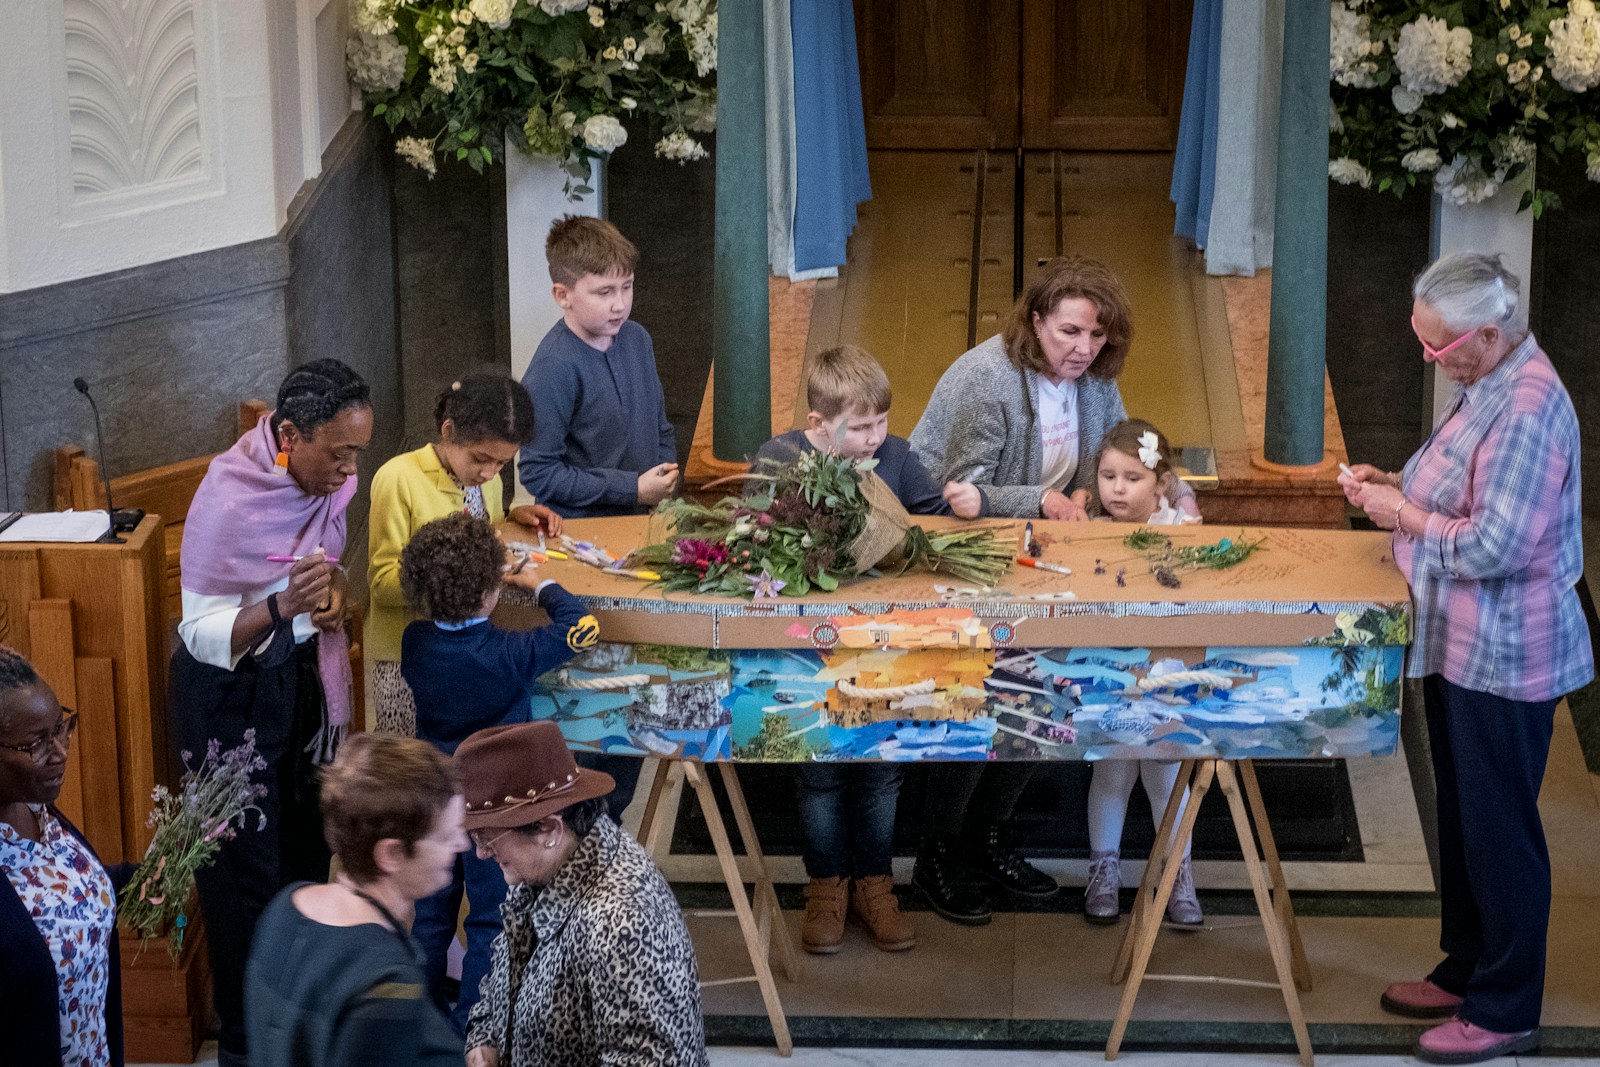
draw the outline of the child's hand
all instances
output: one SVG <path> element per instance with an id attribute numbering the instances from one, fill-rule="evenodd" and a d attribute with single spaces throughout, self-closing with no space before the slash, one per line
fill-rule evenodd
<path id="1" fill-rule="evenodd" d="M 530 561 L 516 570 L 508 570 L 503 573 L 503 581 L 507 584 L 534 591 L 541 580 L 538 574 L 537 565 Z"/>
<path id="2" fill-rule="evenodd" d="M 652 507 L 673 493 L 678 481 L 678 465 L 674 463 L 662 463 L 638 476 L 637 498 L 640 505 Z"/>
<path id="3" fill-rule="evenodd" d="M 551 509 L 542 505 L 534 504 L 516 507 L 511 510 L 510 517 L 513 521 L 523 526 L 542 531 L 549 536 L 560 535 L 563 525 L 563 518 Z"/>
<path id="4" fill-rule="evenodd" d="M 952 481 L 946 483 L 943 489 L 943 496 L 956 516 L 965 519 L 975 519 L 981 514 L 982 504 L 982 495 L 973 483 Z"/>

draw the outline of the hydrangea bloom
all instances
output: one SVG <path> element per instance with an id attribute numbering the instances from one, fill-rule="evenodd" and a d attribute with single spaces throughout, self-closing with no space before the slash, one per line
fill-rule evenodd
<path id="1" fill-rule="evenodd" d="M 1560 85 L 1572 92 L 1583 92 L 1600 83 L 1600 16 L 1591 0 L 1572 0 L 1565 16 L 1550 22 L 1548 38 L 1550 73 Z"/>
<path id="2" fill-rule="evenodd" d="M 1507 136 L 1496 148 L 1496 163 L 1502 166 L 1509 167 L 1518 164 L 1533 164 L 1537 155 L 1537 148 L 1531 141 L 1519 134 L 1514 133 Z"/>
<path id="3" fill-rule="evenodd" d="M 1443 19 L 1422 15 L 1401 28 L 1395 56 L 1403 87 L 1425 95 L 1440 92 L 1458 84 L 1470 69 L 1472 48 L 1472 33 L 1465 27 L 1450 28 Z"/>
<path id="4" fill-rule="evenodd" d="M 615 117 L 604 115 L 596 115 L 586 119 L 578 135 L 590 149 L 600 154 L 608 154 L 613 152 L 627 141 L 627 132 Z"/>
<path id="5" fill-rule="evenodd" d="M 1493 175 L 1488 174 L 1477 161 L 1458 154 L 1435 173 L 1434 182 L 1435 190 L 1446 200 L 1454 206 L 1463 206 L 1479 203 L 1492 197 L 1498 192 L 1505 175 L 1504 171 L 1497 170 Z"/>
<path id="6" fill-rule="evenodd" d="M 1368 168 L 1356 160 L 1346 157 L 1329 161 L 1329 175 L 1331 179 L 1345 185 L 1358 185 L 1364 188 L 1369 188 L 1371 184 L 1371 174 Z"/>
<path id="7" fill-rule="evenodd" d="M 1344 0 L 1337 0 L 1332 6 L 1330 49 L 1330 77 L 1341 85 L 1357 88 L 1371 88 L 1377 85 L 1374 76 L 1378 66 L 1372 59 L 1368 17 L 1357 13 Z"/>
<path id="8" fill-rule="evenodd" d="M 358 31 L 351 35 L 346 45 L 347 68 L 350 78 L 359 88 L 370 91 L 398 89 L 404 77 L 407 53 L 394 34 L 374 34 Z"/>
<path id="9" fill-rule="evenodd" d="M 379 35 L 389 33 L 395 30 L 397 25 L 394 15 L 396 0 L 358 0 L 352 5 L 350 17 L 352 29 L 357 32 Z"/>

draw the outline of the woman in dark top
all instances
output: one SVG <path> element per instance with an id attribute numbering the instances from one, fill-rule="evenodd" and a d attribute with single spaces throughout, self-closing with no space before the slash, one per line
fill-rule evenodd
<path id="1" fill-rule="evenodd" d="M 353 1065 L 461 1065 L 464 1059 L 463 1042 L 429 997 L 419 955 L 409 933 L 415 902 L 443 888 L 467 839 L 463 827 L 464 805 L 448 758 L 424 741 L 363 733 L 349 740 L 322 779 L 321 802 L 326 837 L 342 871 L 332 883 L 291 885 L 277 896 L 259 920 L 245 978 L 246 1025 L 252 1067 L 349 1067 Z"/>
<path id="2" fill-rule="evenodd" d="M 121 1004 L 113 879 L 77 830 L 54 806 L 67 770 L 68 747 L 76 725 L 77 713 L 61 707 L 53 692 L 19 653 L 0 645 L 0 962 L 0 1020 L 4 1020 L 1 1059 L 12 1067 L 119 1067 L 123 1062 Z"/>

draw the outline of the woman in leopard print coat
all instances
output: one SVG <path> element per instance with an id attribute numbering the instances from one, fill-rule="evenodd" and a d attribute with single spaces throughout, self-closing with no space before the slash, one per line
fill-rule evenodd
<path id="1" fill-rule="evenodd" d="M 602 797 L 613 786 L 609 775 L 575 766 L 554 723 L 540 722 L 493 728 L 470 737 L 457 753 L 468 798 L 467 824 L 480 854 L 497 859 L 511 887 L 501 911 L 505 931 L 494 942 L 491 969 L 470 1019 L 467 1036 L 468 1064 L 474 1067 L 707 1066 L 695 955 L 682 916 L 666 881 L 642 848 L 607 816 Z"/>

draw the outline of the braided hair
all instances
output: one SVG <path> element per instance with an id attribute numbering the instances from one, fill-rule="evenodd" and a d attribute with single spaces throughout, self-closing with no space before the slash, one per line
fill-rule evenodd
<path id="1" fill-rule="evenodd" d="M 501 441 L 520 446 L 532 443 L 534 431 L 534 415 L 531 399 L 522 385 L 504 373 L 481 371 L 464 376 L 438 395 L 435 407 L 436 424 L 441 428 L 447 419 L 452 421 L 458 444 L 475 444 L 487 441 Z"/>
<path id="2" fill-rule="evenodd" d="M 331 421 L 347 408 L 358 406 L 370 407 L 370 392 L 367 384 L 351 367 L 336 359 L 324 358 L 309 362 L 291 371 L 280 386 L 272 419 L 272 427 L 275 433 L 285 419 L 289 420 L 304 438 L 310 438 L 324 424 Z"/>
<path id="3" fill-rule="evenodd" d="M 6 645 L 0 645 L 0 695 L 19 689 L 31 687 L 41 683 L 41 679 L 27 659 L 14 649 Z M 7 703 L 4 699 L 0 699 L 0 733 L 9 727 Z"/>

